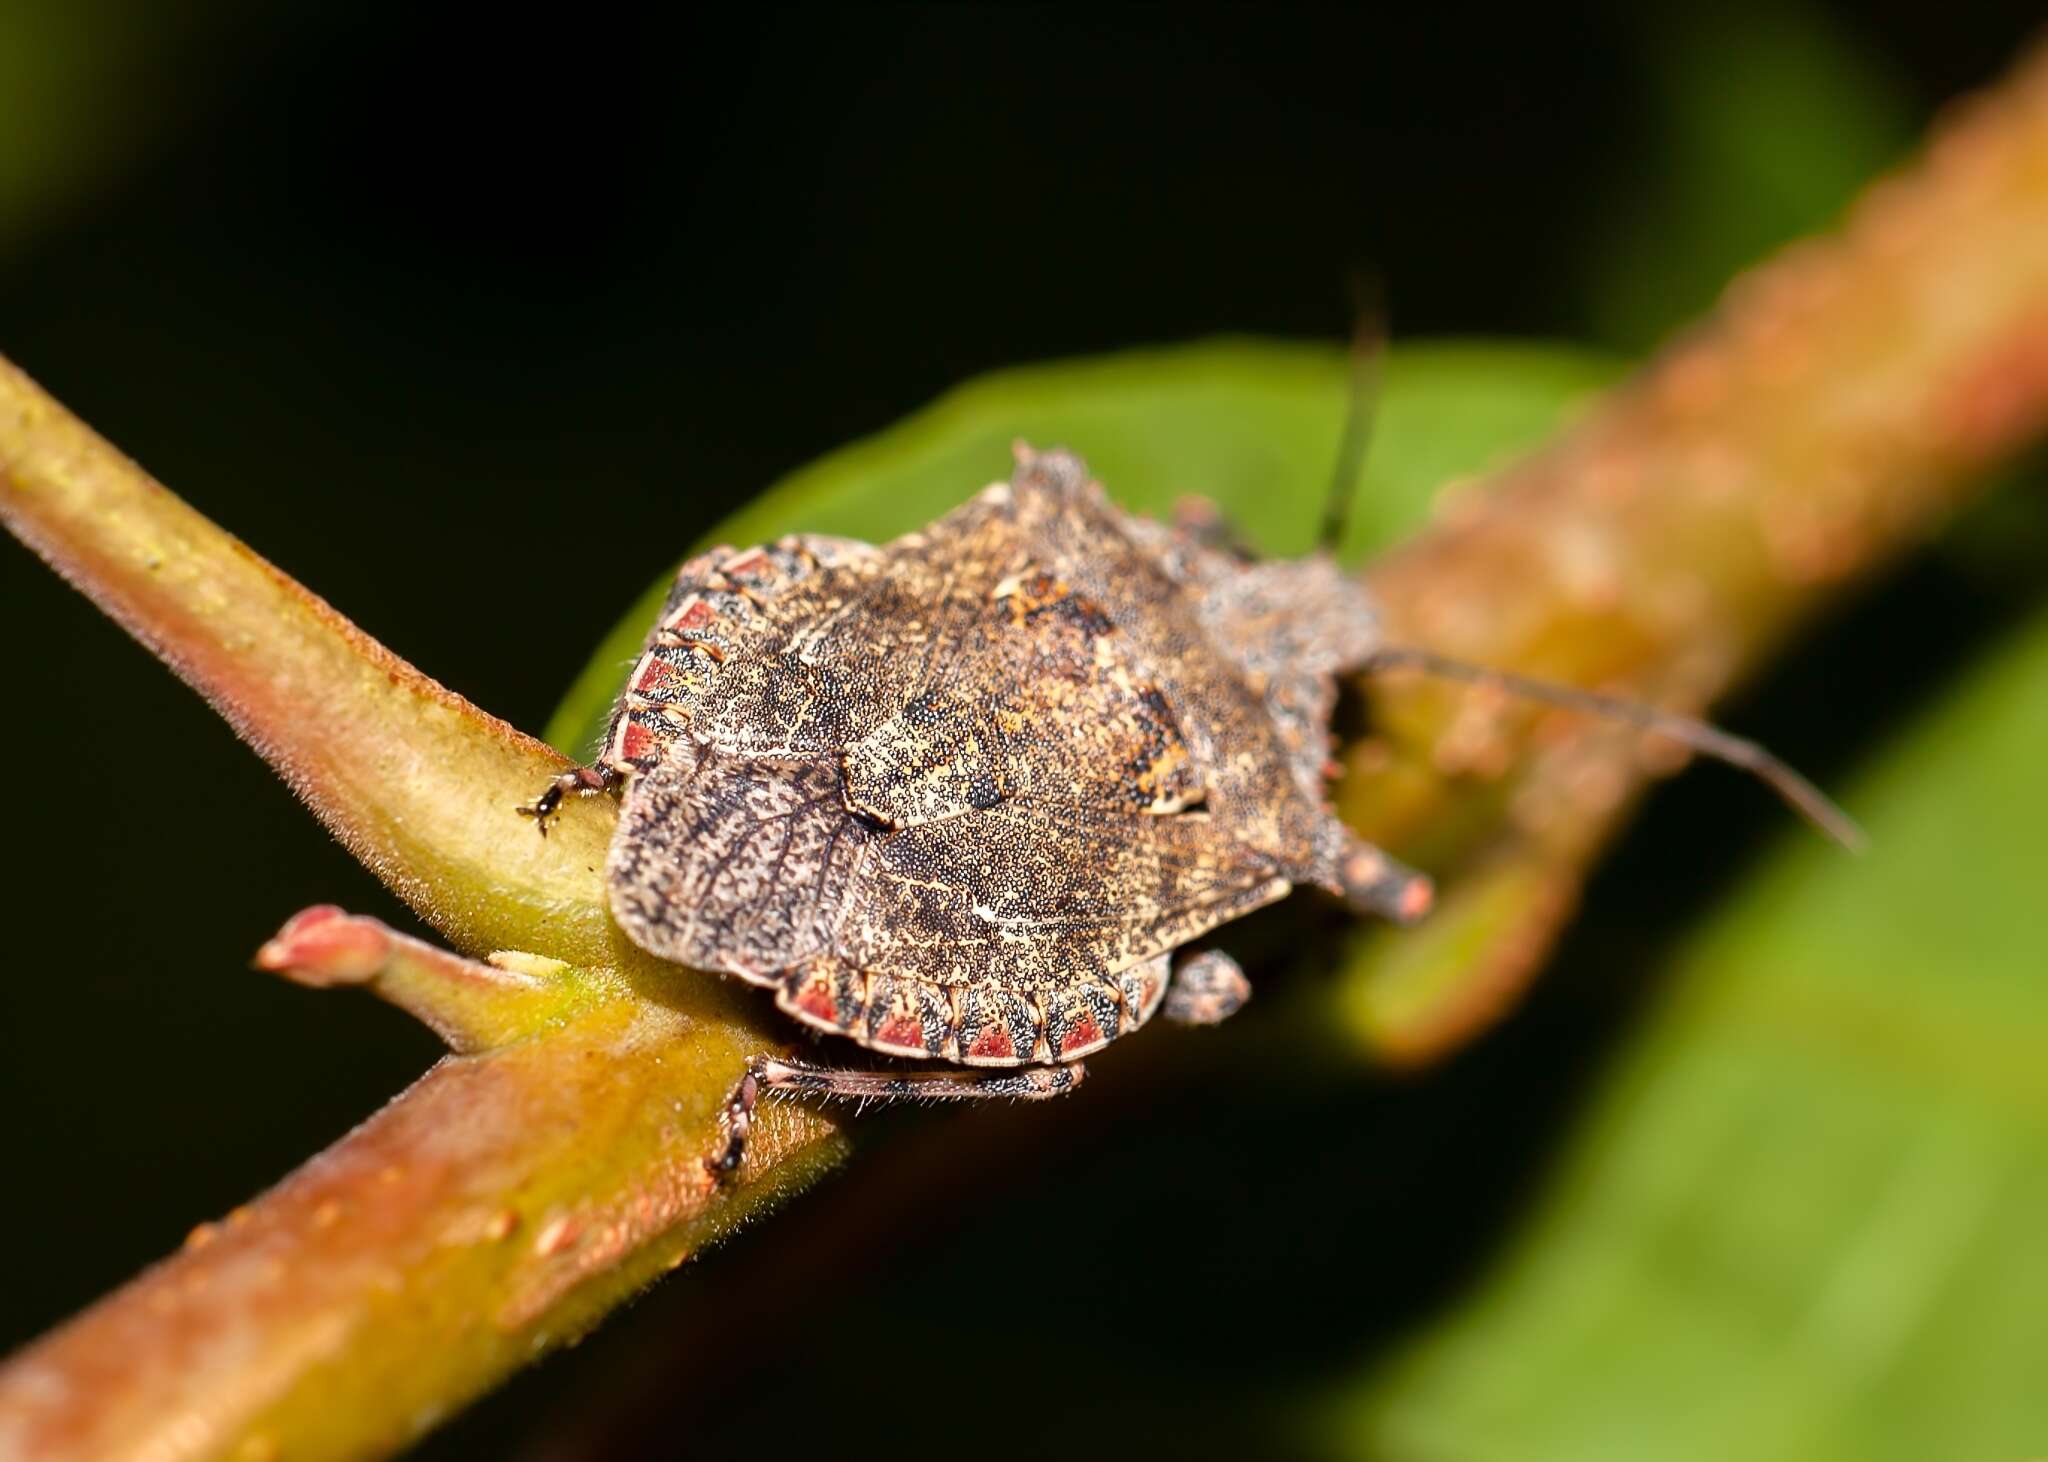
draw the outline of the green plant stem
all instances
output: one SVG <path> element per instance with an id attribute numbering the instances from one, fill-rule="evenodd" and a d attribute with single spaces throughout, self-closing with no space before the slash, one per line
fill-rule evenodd
<path id="1" fill-rule="evenodd" d="M 575 801 L 544 840 L 514 810 L 563 768 L 563 758 L 438 686 L 148 477 L 7 363 L 0 360 L 0 520 L 205 696 L 357 856 L 462 949 L 539 951 L 477 965 L 345 915 L 293 921 L 258 960 L 306 982 L 366 983 L 442 1032 L 459 1051 L 355 1132 L 225 1222 L 199 1226 L 187 1248 L 0 1366 L 0 1455 L 104 1457 L 168 1446 L 165 1456 L 352 1456 L 392 1451 L 510 1370 L 580 1331 L 651 1278 L 835 1161 L 845 1146 L 832 1117 L 791 1103 L 770 1106 L 740 1179 L 715 1188 L 703 1171 L 722 1105 L 748 1060 L 776 1040 L 760 1011 L 722 982 L 639 958 L 605 915 L 599 875 L 614 811 L 604 798 Z"/>
<path id="2" fill-rule="evenodd" d="M 14 365 L 0 359 L 0 520 L 211 703 L 352 853 L 460 948 L 472 952 L 519 947 L 586 964 L 612 958 L 599 875 L 613 817 L 603 802 L 578 802 L 543 840 L 512 813 L 567 765 L 558 753 L 462 700 L 367 636 L 333 608 L 169 492 L 63 408 Z"/>
<path id="3" fill-rule="evenodd" d="M 256 967 L 317 989 L 356 984 L 414 1015 L 443 1038 L 456 1054 L 468 1055 L 508 1045 L 559 1023 L 597 1002 L 627 993 L 579 968 L 539 956 L 500 951 L 487 963 L 473 961 L 392 930 L 377 920 L 350 915 L 332 906 L 317 906 L 296 916 L 257 952 Z"/>

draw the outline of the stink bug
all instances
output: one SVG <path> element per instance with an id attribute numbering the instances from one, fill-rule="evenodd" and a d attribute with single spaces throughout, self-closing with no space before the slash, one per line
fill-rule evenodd
<path id="1" fill-rule="evenodd" d="M 1079 1084 L 1084 1058 L 1159 1013 L 1195 1024 L 1227 1018 L 1250 994 L 1236 963 L 1215 950 L 1173 964 L 1176 949 L 1306 883 L 1331 891 L 1355 910 L 1407 923 L 1429 910 L 1431 883 L 1348 831 L 1324 798 L 1337 675 L 1391 662 L 1491 680 L 1511 690 L 1631 719 L 1762 772 L 1803 804 L 1819 796 L 1761 750 L 1683 718 L 1384 645 L 1368 595 L 1326 555 L 1256 563 L 1223 549 L 1199 518 L 1165 526 L 1115 509 L 1075 455 L 1018 445 L 1015 472 L 925 529 L 882 546 L 813 536 L 706 554 L 685 563 L 616 706 L 596 764 L 559 777 L 527 811 L 544 826 L 567 793 L 604 790 L 624 798 L 606 869 L 612 914 L 631 940 L 654 956 L 763 984 L 795 1019 L 885 1054 L 945 1064 L 920 1070 L 850 1071 L 786 1059 L 757 1061 L 730 1099 L 715 1174 L 739 1166 L 760 1092 L 771 1089 L 870 1097 L 1050 1097 Z"/>

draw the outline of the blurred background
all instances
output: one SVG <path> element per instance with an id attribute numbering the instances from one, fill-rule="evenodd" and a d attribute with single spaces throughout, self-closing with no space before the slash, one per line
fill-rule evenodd
<path id="1" fill-rule="evenodd" d="M 530 20 L 447 4 L 0 2 L 0 349 L 157 476 L 435 677 L 513 723 L 537 730 L 601 633 L 715 519 L 783 473 L 992 367 L 1226 332 L 1337 339 L 1347 328 L 1345 280 L 1362 263 L 1385 279 L 1395 334 L 1561 340 L 1636 358 L 1772 244 L 1829 222 L 1859 183 L 1902 155 L 1944 102 L 1997 76 L 2030 37 L 2038 4 L 1770 4 L 1654 18 L 1629 5 L 1354 10 L 698 7 L 688 15 Z M 443 1430 L 421 1455 L 565 1457 L 780 1446 L 925 1455 L 1159 1445 L 1190 1455 L 1324 1450 L 1347 1387 L 1466 1292 L 1524 1213 L 1660 963 L 1780 827 L 1776 809 L 1687 778 L 1658 793 L 1533 1001 L 1479 1045 L 1423 1077 L 1317 1092 L 1357 1181 L 1316 1179 L 1327 1152 L 1275 1122 L 1297 1092 L 1285 1075 L 1172 1087 L 1171 1119 L 1049 1125 L 1009 1174 L 951 1169 L 923 1114 L 871 1124 L 876 1155 L 799 1201 L 768 1245 L 741 1240 Z M 248 956 L 288 913 L 320 901 L 411 922 L 194 698 L 17 546 L 0 542 L 9 979 L 0 984 L 0 1109 L 8 1114 L 11 1201 L 0 1206 L 0 1348 L 53 1325 L 336 1137 L 435 1059 L 433 1038 L 395 1011 L 249 974 Z M 1831 624 L 1730 716 L 1828 783 L 2048 599 L 2039 471 Z M 964 1278 L 997 1263 L 1036 1267 L 1042 1300 L 994 1321 L 962 1311 Z"/>

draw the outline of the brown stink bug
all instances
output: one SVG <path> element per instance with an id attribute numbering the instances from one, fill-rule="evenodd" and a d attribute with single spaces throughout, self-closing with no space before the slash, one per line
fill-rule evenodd
<path id="1" fill-rule="evenodd" d="M 883 1097 L 1052 1097 L 1079 1083 L 1083 1058 L 1153 1017 L 1212 1023 L 1236 1011 L 1250 991 L 1235 962 L 1214 950 L 1173 965 L 1175 950 L 1305 883 L 1331 891 L 1357 911 L 1410 922 L 1430 908 L 1430 882 L 1351 834 L 1324 799 L 1337 675 L 1395 659 L 1606 712 L 1616 703 L 1384 646 L 1370 599 L 1327 555 L 1254 563 L 1218 547 L 1203 524 L 1159 525 L 1115 509 L 1075 455 L 1017 447 L 1015 472 L 927 528 L 883 546 L 804 536 L 738 552 L 721 548 L 685 563 L 617 705 L 597 763 L 559 778 L 528 811 L 544 822 L 567 792 L 609 790 L 624 794 L 607 870 L 611 912 L 631 940 L 654 956 L 767 985 L 790 1016 L 888 1055 L 946 1063 L 926 1070 L 850 1071 L 782 1059 L 757 1062 L 731 1098 L 717 1173 L 738 1166 L 762 1089 Z M 1755 748 L 1689 721 L 1623 703 L 1620 713 L 1777 777 L 1784 771 Z"/>

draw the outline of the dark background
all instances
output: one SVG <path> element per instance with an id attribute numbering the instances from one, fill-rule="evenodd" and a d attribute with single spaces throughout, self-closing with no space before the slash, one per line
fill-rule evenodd
<path id="1" fill-rule="evenodd" d="M 718 515 L 782 473 L 993 366 L 1227 331 L 1338 337 L 1348 273 L 1369 262 L 1387 282 L 1396 334 L 1550 337 L 1638 352 L 1744 259 L 1844 201 L 1758 186 L 1740 216 L 1691 214 L 1673 189 L 1692 169 L 1740 171 L 1687 134 L 1684 97 L 1717 88 L 1732 109 L 1815 46 L 1845 67 L 1872 106 L 1831 140 L 1819 75 L 1802 136 L 1855 178 L 1919 131 L 1943 100 L 1994 77 L 2026 38 L 2036 6 L 1840 5 L 1652 21 L 1623 6 L 1277 12 L 1251 8 L 742 10 L 651 20 L 400 5 L 130 7 L 101 3 L 0 13 L 0 110 L 34 185 L 0 190 L 0 348 L 177 490 L 430 673 L 515 724 L 536 729 L 600 632 Z M 692 1450 L 865 1438 L 939 1455 L 999 1416 L 1009 1444 L 1238 1446 L 1296 1391 L 1353 1365 L 1454 1290 L 1486 1253 L 1627 1008 L 1627 974 L 1726 877 L 1773 813 L 1681 784 L 1660 795 L 1539 1000 L 1478 1049 L 1409 1087 L 1318 1093 L 1373 1181 L 1342 1201 L 1286 1170 L 1287 1081 L 1185 1083 L 1170 1127 L 1061 1120 L 1014 1171 L 942 1183 L 894 1151 L 807 1197 L 777 1236 L 739 1243 L 443 1432 L 430 1455 Z M 343 1132 L 433 1060 L 434 1041 L 397 1012 L 246 973 L 248 954 L 290 911 L 319 900 L 410 921 L 189 694 L 16 546 L 0 543 L 0 757 L 10 772 L 0 1064 L 11 1201 L 0 1205 L 0 1347 L 45 1329 Z M 1826 778 L 1856 759 L 1861 726 L 1913 703 L 1969 645 L 2039 598 L 2034 573 L 1936 554 L 1839 623 L 1734 713 Z M 957 1276 L 1000 1259 L 1032 1298 L 1000 1317 L 962 1311 Z M 915 1148 L 916 1118 L 885 1123 L 870 1145 Z"/>

